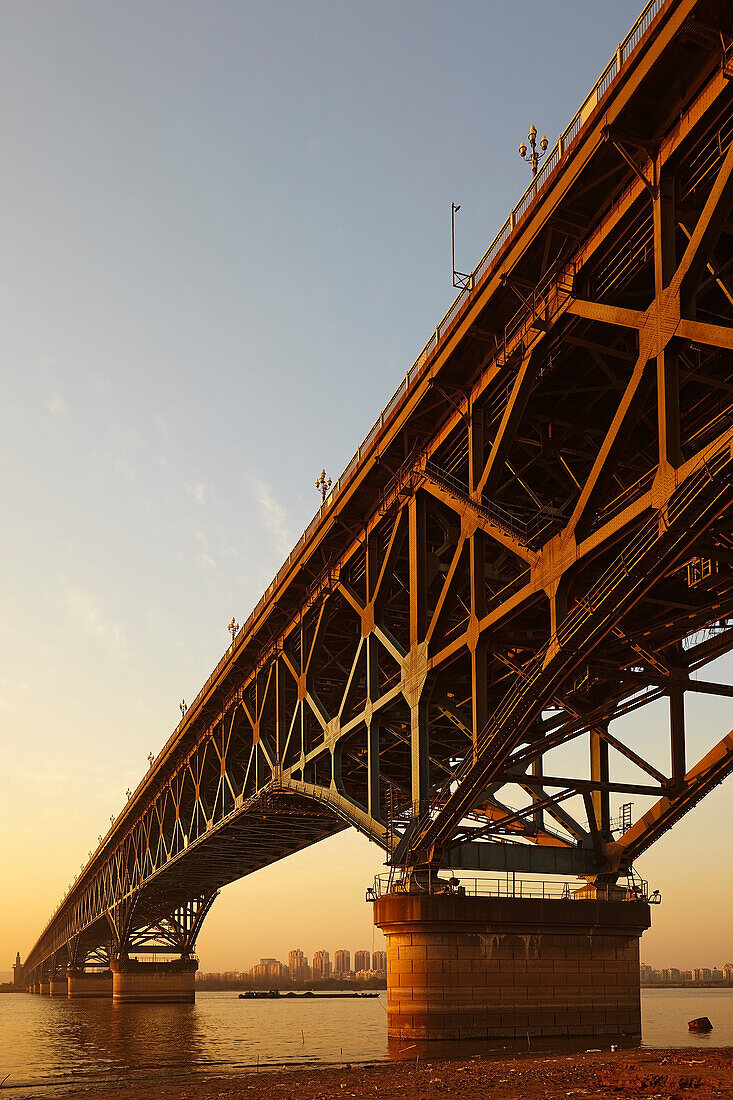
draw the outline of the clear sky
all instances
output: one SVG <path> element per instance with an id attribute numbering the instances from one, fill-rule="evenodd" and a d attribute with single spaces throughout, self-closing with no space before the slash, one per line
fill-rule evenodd
<path id="1" fill-rule="evenodd" d="M 323 465 L 337 477 L 450 302 L 450 202 L 458 201 L 457 264 L 466 271 L 477 261 L 528 181 L 516 149 L 533 121 L 554 143 L 638 13 L 641 0 L 298 0 L 143 0 L 3 0 L 0 4 L 0 128 L 2 139 L 0 310 L 0 490 L 2 494 L 0 676 L 0 970 L 27 950 L 95 840 L 177 722 L 179 699 L 193 697 L 227 645 L 230 616 L 243 621 L 319 503 L 313 481 Z M 215 905 L 198 942 L 203 970 L 230 969 L 301 948 L 372 946 L 372 929 L 363 891 L 381 864 L 380 851 L 348 833 L 226 889 Z M 728 916 L 732 893 L 727 828 L 731 789 L 723 786 L 648 855 L 639 869 L 666 894 L 642 953 L 651 964 L 720 963 L 733 956 Z M 695 705 L 695 719 L 710 744 L 732 727 L 728 701 Z"/>

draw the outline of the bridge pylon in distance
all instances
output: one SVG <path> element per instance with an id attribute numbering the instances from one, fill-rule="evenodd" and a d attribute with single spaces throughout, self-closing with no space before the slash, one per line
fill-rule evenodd
<path id="1" fill-rule="evenodd" d="M 103 953 L 116 973 L 154 944 L 167 943 L 183 966 L 212 897 L 220 887 L 351 825 L 386 850 L 392 873 L 375 885 L 375 915 L 389 942 L 389 1030 L 397 1037 L 425 1038 L 539 1034 L 633 1034 L 639 1031 L 638 937 L 649 922 L 648 892 L 633 862 L 733 770 L 733 733 L 721 730 L 697 760 L 686 735 L 689 693 L 731 696 L 733 688 L 701 670 L 733 649 L 733 278 L 730 261 L 733 232 L 733 19 L 726 0 L 651 0 L 404 380 L 35 945 L 26 962 L 26 979 L 41 984 L 74 942 Z M 187 933 L 170 915 L 192 905 Z"/>

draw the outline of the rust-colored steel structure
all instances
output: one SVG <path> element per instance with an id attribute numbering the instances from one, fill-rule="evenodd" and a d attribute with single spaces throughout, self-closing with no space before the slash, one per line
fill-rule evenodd
<path id="1" fill-rule="evenodd" d="M 733 769 L 733 733 L 728 733 L 699 761 L 688 759 L 684 699 L 689 692 L 732 696 L 733 687 L 692 675 L 733 647 L 733 11 L 728 0 L 653 0 L 618 51 L 287 561 L 45 928 L 27 960 L 26 978 L 38 980 L 61 967 L 154 949 L 189 955 L 214 895 L 221 886 L 351 825 L 382 846 L 394 866 L 416 874 L 441 867 L 579 875 L 609 883 Z M 654 702 L 650 720 L 632 746 L 621 719 Z M 619 806 L 634 801 L 636 821 Z"/>

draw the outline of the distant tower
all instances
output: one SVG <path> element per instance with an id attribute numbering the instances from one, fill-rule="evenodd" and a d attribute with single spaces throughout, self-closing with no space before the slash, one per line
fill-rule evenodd
<path id="1" fill-rule="evenodd" d="M 369 950 L 361 950 L 355 952 L 355 971 L 369 971 L 371 958 Z"/>
<path id="2" fill-rule="evenodd" d="M 21 961 L 19 952 L 17 952 L 15 964 L 13 966 L 13 972 L 14 978 L 13 980 L 14 988 L 21 990 L 25 988 L 24 969 Z"/>

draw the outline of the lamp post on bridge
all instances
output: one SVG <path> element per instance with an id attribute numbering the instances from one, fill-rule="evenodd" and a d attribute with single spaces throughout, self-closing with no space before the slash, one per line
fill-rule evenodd
<path id="1" fill-rule="evenodd" d="M 315 483 L 316 488 L 320 491 L 322 498 L 322 503 L 325 503 L 325 500 L 332 483 L 332 479 L 330 477 L 326 478 L 326 472 L 324 467 Z"/>
<path id="2" fill-rule="evenodd" d="M 235 638 L 237 633 L 239 629 L 239 625 L 233 616 L 227 628 L 231 634 L 232 640 L 232 645 L 234 645 Z"/>
<path id="3" fill-rule="evenodd" d="M 188 708 L 184 698 L 179 704 L 180 713 L 182 717 L 184 717 Z"/>
<path id="4" fill-rule="evenodd" d="M 154 754 L 150 751 L 147 758 L 149 763 L 149 767 L 152 767 L 154 759 Z"/>
<path id="5" fill-rule="evenodd" d="M 530 164 L 532 169 L 532 177 L 535 178 L 537 174 L 539 161 L 545 155 L 549 143 L 545 134 L 540 139 L 540 152 L 537 151 L 537 128 L 532 123 L 528 135 L 528 140 L 530 144 L 530 151 L 528 155 L 527 144 L 523 140 L 519 147 L 519 153 L 523 160 Z"/>

